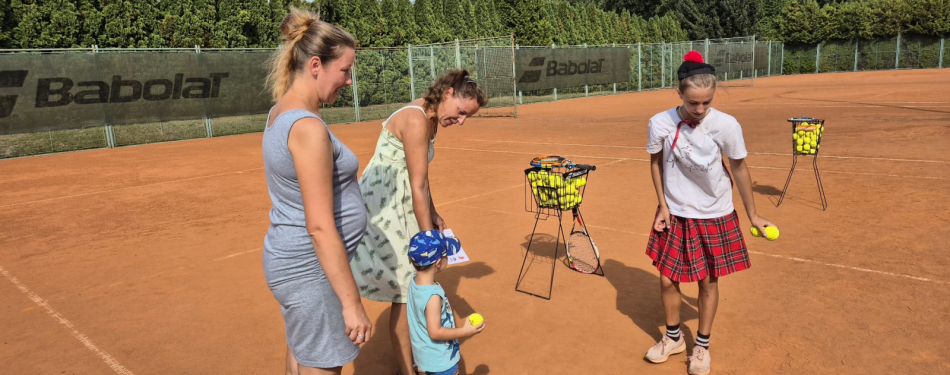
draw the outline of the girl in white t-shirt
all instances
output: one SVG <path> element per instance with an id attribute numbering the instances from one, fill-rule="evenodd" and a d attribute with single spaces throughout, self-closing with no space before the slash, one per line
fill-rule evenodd
<path id="1" fill-rule="evenodd" d="M 649 122 L 647 150 L 651 155 L 651 172 L 659 203 L 658 210 L 646 251 L 661 274 L 661 293 L 668 333 L 646 353 L 646 358 L 653 363 L 664 363 L 670 355 L 685 352 L 686 346 L 680 328 L 680 282 L 699 282 L 699 324 L 695 346 L 689 360 L 689 374 L 708 374 L 710 370 L 709 337 L 718 302 L 718 278 L 751 267 L 749 257 L 740 229 L 738 217 L 733 205 L 732 179 L 722 155 L 727 156 L 750 222 L 764 233 L 764 227 L 774 225 L 756 213 L 749 171 L 744 159 L 747 155 L 740 125 L 735 118 L 710 107 L 717 86 L 713 66 L 704 63 L 699 52 L 692 51 L 686 55 L 678 73 L 680 81 L 678 91 L 682 105 L 655 115 Z"/>

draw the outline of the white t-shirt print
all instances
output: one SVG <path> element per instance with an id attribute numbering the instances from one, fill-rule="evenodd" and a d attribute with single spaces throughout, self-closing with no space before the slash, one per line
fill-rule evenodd
<path id="1" fill-rule="evenodd" d="M 672 215 L 683 218 L 706 219 L 722 217 L 733 212 L 732 189 L 730 178 L 723 166 L 722 153 L 731 159 L 744 159 L 747 155 L 741 128 L 734 117 L 711 108 L 706 116 L 695 129 L 684 123 L 681 127 L 675 150 L 671 149 L 677 130 L 677 125 L 681 120 L 675 108 L 653 116 L 649 122 L 647 152 L 654 154 L 663 151 L 663 164 L 665 196 Z"/>

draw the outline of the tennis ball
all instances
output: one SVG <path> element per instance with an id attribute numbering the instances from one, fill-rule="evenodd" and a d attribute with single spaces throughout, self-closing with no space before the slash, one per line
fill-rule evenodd
<path id="1" fill-rule="evenodd" d="M 533 195 L 537 196 L 538 194 L 538 189 L 535 187 L 532 188 Z"/>
<path id="2" fill-rule="evenodd" d="M 761 237 L 761 234 L 758 228 L 754 226 L 752 226 L 750 231 L 751 231 L 752 236 L 757 237 Z"/>
<path id="3" fill-rule="evenodd" d="M 803 122 L 802 121 L 801 126 L 809 126 L 809 123 L 807 122 Z"/>
<path id="4" fill-rule="evenodd" d="M 779 231 L 777 227 L 771 226 L 766 226 L 765 229 L 765 238 L 770 241 L 774 241 L 778 239 L 779 235 Z"/>
<path id="5" fill-rule="evenodd" d="M 817 145 L 817 141 L 813 140 L 810 142 L 810 146 L 813 148 L 815 148 Z"/>
<path id="6" fill-rule="evenodd" d="M 801 152 L 803 151 L 803 147 L 802 145 L 798 145 L 796 148 L 796 151 L 800 153 Z"/>
<path id="7" fill-rule="evenodd" d="M 804 144 L 803 147 L 804 150 L 807 151 L 811 149 L 810 144 Z"/>
<path id="8" fill-rule="evenodd" d="M 812 149 L 808 152 L 811 154 L 815 154 L 817 150 L 816 149 Z"/>
<path id="9" fill-rule="evenodd" d="M 803 138 L 798 138 L 796 141 L 797 145 L 801 146 L 802 145 L 804 144 L 805 139 Z"/>
<path id="10" fill-rule="evenodd" d="M 799 137 L 797 133 L 793 133 L 793 139 L 797 140 Z"/>
<path id="11" fill-rule="evenodd" d="M 582 176 L 578 178 L 578 181 L 577 186 L 580 187 L 585 186 L 587 182 L 585 176 Z"/>
<path id="12" fill-rule="evenodd" d="M 797 134 L 801 137 L 802 136 L 804 136 L 805 132 L 803 130 L 799 130 Z"/>
<path id="13" fill-rule="evenodd" d="M 484 318 L 479 314 L 478 313 L 474 313 L 469 316 L 469 320 L 470 322 L 473 326 L 477 326 L 481 324 L 484 320 Z"/>

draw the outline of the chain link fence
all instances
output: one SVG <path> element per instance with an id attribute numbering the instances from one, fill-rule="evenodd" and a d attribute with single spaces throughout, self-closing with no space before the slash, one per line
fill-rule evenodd
<path id="1" fill-rule="evenodd" d="M 894 38 L 871 40 L 844 40 L 826 41 L 813 45 L 787 45 L 785 50 L 784 65 L 784 74 L 826 73 L 898 69 L 921 69 L 946 67 L 945 57 L 948 52 L 945 37 L 910 35 L 899 35 Z"/>

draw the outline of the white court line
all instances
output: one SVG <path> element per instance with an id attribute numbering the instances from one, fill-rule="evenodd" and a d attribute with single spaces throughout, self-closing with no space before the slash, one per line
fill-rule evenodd
<path id="1" fill-rule="evenodd" d="M 531 142 L 520 141 L 498 140 L 468 139 L 474 141 L 484 142 L 505 143 L 529 144 L 538 145 L 548 145 L 569 146 L 596 147 L 617 148 L 638 149 L 645 149 L 645 147 L 632 146 L 612 145 L 583 144 L 555 143 Z"/>
<path id="2" fill-rule="evenodd" d="M 813 260 L 772 254 L 748 250 L 748 252 L 752 254 L 768 256 L 777 258 L 826 266 L 846 269 L 856 271 L 879 274 L 883 275 L 906 278 L 918 281 L 930 282 L 940 284 L 947 284 L 949 282 L 927 278 L 882 271 L 871 269 L 831 263 L 826 263 Z M 640 236 L 649 237 L 649 235 L 606 227 L 599 226 L 587 225 L 588 227 L 593 228 L 607 230 Z M 466 205 L 462 207 L 468 208 L 514 215 L 522 215 L 522 213 L 515 213 L 508 211 L 503 211 Z"/>
<path id="3" fill-rule="evenodd" d="M 255 168 L 251 169 L 208 175 L 198 176 L 181 179 L 158 182 L 146 184 L 99 191 L 63 196 L 37 200 L 33 201 L 13 203 L 4 205 L 0 205 L 0 208 L 4 208 L 8 207 L 59 200 L 79 197 L 99 194 L 125 190 L 146 187 L 192 180 L 206 178 L 217 177 L 232 174 L 238 174 L 253 171 L 261 170 L 264 168 Z"/>
<path id="4" fill-rule="evenodd" d="M 217 261 L 227 259 L 238 256 L 254 252 L 261 251 L 262 251 L 262 248 L 256 248 L 254 249 L 228 255 L 226 256 L 213 259 L 213 261 Z"/>
<path id="5" fill-rule="evenodd" d="M 949 284 L 945 281 L 937 280 L 927 278 L 882 271 L 864 268 L 850 266 L 831 263 L 825 263 L 813 260 L 779 255 L 771 254 L 750 250 L 747 252 L 754 254 L 801 262 L 817 264 L 832 267 L 847 269 L 856 271 L 886 275 L 890 276 L 906 278 L 919 281 L 930 282 L 941 284 Z"/>
<path id="6" fill-rule="evenodd" d="M 446 202 L 440 203 L 435 205 L 435 207 L 438 207 L 458 202 L 487 195 L 492 194 L 511 189 L 524 186 L 523 182 L 522 184 L 515 185 L 485 193 L 473 196 L 458 199 Z"/>
<path id="7" fill-rule="evenodd" d="M 519 154 L 532 155 L 536 156 L 539 154 L 535 152 L 501 151 L 495 150 L 473 149 L 467 148 L 439 147 L 438 149 L 456 150 L 467 151 L 490 152 L 496 153 Z M 579 155 L 575 155 L 571 158 L 583 158 L 604 159 L 608 159 L 619 160 L 623 161 L 627 160 L 644 161 L 648 162 L 650 161 L 647 159 L 627 158 L 617 157 L 595 156 Z"/>
<path id="8" fill-rule="evenodd" d="M 824 173 L 834 173 L 841 174 L 862 175 L 873 176 L 922 179 L 941 180 L 950 180 L 950 178 L 936 177 L 900 175 L 888 174 L 841 171 L 829 171 L 825 170 Z M 536 155 L 537 153 L 526 152 L 487 150 L 479 149 L 457 148 L 442 147 L 442 149 L 447 149 L 469 151 L 518 154 L 525 154 Z M 624 161 L 636 161 L 649 162 L 650 160 L 644 159 L 595 156 L 575 156 L 578 158 L 613 159 L 619 162 Z M 748 166 L 749 168 L 758 169 L 767 169 L 784 170 L 788 168 L 770 167 Z M 805 171 L 815 171 L 810 169 L 801 169 Z"/>
<path id="9" fill-rule="evenodd" d="M 821 173 L 830 173 L 845 174 L 856 175 L 879 176 L 885 177 L 908 178 L 922 179 L 941 180 L 950 180 L 950 178 L 939 177 L 917 176 L 899 175 L 889 174 L 867 173 L 860 172 L 838 171 L 834 171 L 822 170 Z M 771 167 L 749 166 L 748 168 L 758 169 L 781 170 L 785 170 L 789 168 Z M 804 168 L 800 170 L 811 172 L 815 171 L 812 169 L 804 169 Z"/>
<path id="10" fill-rule="evenodd" d="M 589 147 L 619 148 L 636 149 L 645 149 L 645 147 L 633 146 L 606 145 L 588 144 L 551 143 L 517 141 L 495 140 L 469 139 L 472 141 L 487 142 L 544 145 L 566 146 Z M 821 155 L 822 158 L 856 159 L 867 160 L 895 161 L 904 162 L 939 163 L 945 163 L 950 164 L 950 161 L 919 159 L 905 159 L 889 158 L 867 157 L 845 156 Z M 747 152 L 750 154 L 761 155 L 792 156 L 790 153 Z"/>
<path id="11" fill-rule="evenodd" d="M 52 318 L 67 328 L 69 332 L 87 348 L 98 356 L 104 362 L 118 374 L 125 375 L 133 375 L 131 372 L 119 363 L 110 355 L 96 346 L 88 337 L 78 331 L 69 321 L 56 311 L 43 299 L 34 293 L 28 288 L 20 282 L 4 268 L 0 265 L 0 274 L 2 274 L 22 292 L 28 296 L 35 304 L 45 309 Z"/>

